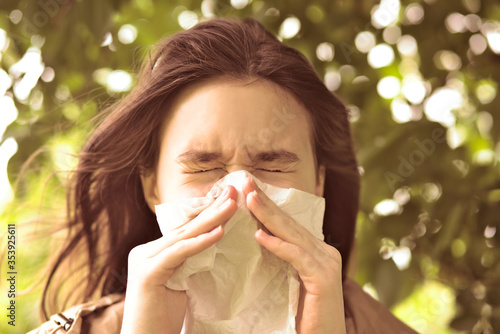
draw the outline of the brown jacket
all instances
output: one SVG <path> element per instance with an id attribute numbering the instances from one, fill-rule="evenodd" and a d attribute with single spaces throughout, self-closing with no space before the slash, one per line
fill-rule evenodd
<path id="1" fill-rule="evenodd" d="M 124 299 L 124 294 L 114 294 L 103 297 L 97 301 L 75 306 L 58 315 L 53 316 L 50 320 L 28 333 L 29 334 L 119 334 L 123 317 Z M 360 286 L 348 278 L 343 285 L 347 334 L 412 334 L 416 332 L 396 318 L 380 303 L 363 291 Z"/>

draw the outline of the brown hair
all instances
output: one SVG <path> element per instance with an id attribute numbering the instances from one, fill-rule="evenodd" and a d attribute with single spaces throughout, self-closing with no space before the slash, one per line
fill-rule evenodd
<path id="1" fill-rule="evenodd" d="M 92 135 L 83 150 L 68 193 L 68 240 L 51 268 L 42 299 L 42 310 L 45 315 L 53 313 L 61 288 L 56 282 L 73 277 L 81 277 L 81 290 L 68 291 L 80 302 L 111 293 L 125 291 L 128 254 L 133 247 L 161 237 L 155 215 L 146 204 L 140 180 L 140 174 L 154 169 L 159 153 L 159 136 L 170 105 L 181 90 L 193 83 L 222 76 L 238 79 L 266 80 L 280 86 L 297 98 L 306 108 L 312 121 L 314 146 L 318 164 L 326 167 L 325 191 L 326 209 L 323 229 L 326 242 L 336 247 L 342 255 L 344 277 L 353 241 L 359 196 L 359 175 L 350 132 L 347 110 L 340 100 L 327 89 L 308 60 L 298 51 L 283 44 L 253 19 L 236 20 L 216 18 L 202 22 L 189 30 L 176 33 L 158 45 L 155 55 L 142 67 L 137 86 L 130 94 L 110 109 L 110 113 Z M 68 264 L 79 270 L 67 269 Z"/>

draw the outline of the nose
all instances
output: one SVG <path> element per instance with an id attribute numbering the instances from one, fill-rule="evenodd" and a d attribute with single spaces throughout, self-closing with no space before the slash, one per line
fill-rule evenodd
<path id="1" fill-rule="evenodd" d="M 228 174 L 234 172 L 242 170 L 244 170 L 252 174 L 254 173 L 255 169 L 253 166 L 246 165 L 240 164 L 232 164 L 230 165 L 226 165 L 226 170 Z"/>

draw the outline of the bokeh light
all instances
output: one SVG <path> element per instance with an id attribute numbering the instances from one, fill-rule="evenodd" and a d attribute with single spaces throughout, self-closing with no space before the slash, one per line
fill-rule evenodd
<path id="1" fill-rule="evenodd" d="M 384 216 L 395 215 L 401 213 L 402 209 L 398 202 L 392 199 L 385 199 L 376 204 L 373 211 L 379 216 Z"/>
<path id="2" fill-rule="evenodd" d="M 250 0 L 231 0 L 230 2 L 233 7 L 240 10 L 244 8 L 248 5 L 249 1 Z"/>
<path id="3" fill-rule="evenodd" d="M 450 33 L 458 33 L 465 32 L 466 29 L 465 24 L 465 20 L 463 15 L 459 13 L 455 12 L 450 14 L 446 17 L 445 22 L 447 28 Z"/>
<path id="4" fill-rule="evenodd" d="M 8 40 L 6 31 L 0 28 L 0 51 L 4 51 L 8 45 Z"/>
<path id="5" fill-rule="evenodd" d="M 414 104 L 420 104 L 426 96 L 426 90 L 425 86 L 419 75 L 413 74 L 407 74 L 403 79 L 402 92 L 405 98 L 410 102 Z"/>
<path id="6" fill-rule="evenodd" d="M 132 79 L 129 73 L 121 70 L 117 70 L 110 72 L 106 79 L 106 83 L 108 88 L 111 92 L 125 92 L 131 89 L 132 83 Z"/>
<path id="7" fill-rule="evenodd" d="M 415 25 L 419 24 L 423 21 L 424 17 L 424 10 L 421 4 L 417 3 L 412 3 L 406 7 L 405 12 L 406 17 L 409 23 Z"/>
<path id="8" fill-rule="evenodd" d="M 467 129 L 463 126 L 459 124 L 455 124 L 447 129 L 447 137 L 446 137 L 448 145 L 450 148 L 455 149 L 463 144 L 467 138 Z"/>
<path id="9" fill-rule="evenodd" d="M 385 42 L 392 45 L 397 43 L 401 36 L 401 29 L 399 26 L 395 25 L 390 25 L 383 30 L 383 38 Z M 374 43 L 375 45 L 375 41 L 374 39 Z"/>
<path id="10" fill-rule="evenodd" d="M 495 98 L 497 94 L 497 88 L 496 83 L 495 83 L 490 80 L 481 80 L 477 85 L 475 90 L 475 94 L 481 104 L 487 104 L 492 102 Z"/>
<path id="11" fill-rule="evenodd" d="M 398 50 L 401 55 L 410 57 L 416 55 L 417 51 L 417 43 L 414 37 L 410 35 L 403 35 L 399 40 L 397 44 L 397 46 Z"/>
<path id="12" fill-rule="evenodd" d="M 137 30 L 134 26 L 129 24 L 126 24 L 121 26 L 118 32 L 118 39 L 121 43 L 126 44 L 130 44 L 134 42 L 137 37 Z"/>
<path id="13" fill-rule="evenodd" d="M 11 186 L 9 180 L 7 170 L 7 166 L 10 159 L 18 150 L 18 144 L 14 138 L 6 138 L 0 146 L 0 209 L 3 209 L 13 198 L 13 194 Z"/>
<path id="14" fill-rule="evenodd" d="M 178 17 L 178 22 L 180 26 L 184 29 L 188 29 L 192 27 L 198 23 L 198 17 L 196 13 L 192 11 L 186 10 L 180 13 Z"/>
<path id="15" fill-rule="evenodd" d="M 376 28 L 381 28 L 386 27 L 391 24 L 396 23 L 398 20 L 400 8 L 400 0 L 381 0 L 379 5 L 375 5 L 372 10 L 371 19 L 372 25 Z"/>
<path id="16" fill-rule="evenodd" d="M 355 45 L 358 50 L 363 53 L 367 53 L 374 47 L 376 43 L 376 39 L 374 34 L 372 32 L 368 31 L 364 31 L 358 33 L 355 38 Z"/>
<path id="17" fill-rule="evenodd" d="M 400 84 L 400 80 L 396 77 L 392 76 L 388 76 L 383 78 L 378 82 L 377 87 L 377 91 L 381 97 L 388 99 L 394 98 L 395 97 L 399 95 L 401 86 Z"/>
<path id="18" fill-rule="evenodd" d="M 368 63 L 374 68 L 379 68 L 387 66 L 391 64 L 394 60 L 394 52 L 391 46 L 383 43 L 377 45 L 370 50 L 368 54 Z"/>
<path id="19" fill-rule="evenodd" d="M 32 89 L 34 88 L 43 72 L 45 67 L 42 61 L 40 49 L 32 47 L 30 47 L 19 61 L 11 66 L 9 70 L 9 74 L 16 79 L 22 77 L 21 79 L 15 81 L 13 89 L 15 95 L 18 100 L 26 101 Z"/>
<path id="20" fill-rule="evenodd" d="M 335 91 L 340 87 L 341 81 L 341 76 L 339 72 L 333 69 L 331 69 L 326 72 L 324 80 L 326 87 L 331 91 Z"/>
<path id="21" fill-rule="evenodd" d="M 485 38 L 482 34 L 475 34 L 470 37 L 469 41 L 469 45 L 471 50 L 475 55 L 479 55 L 483 53 L 486 49 L 488 44 L 487 45 L 487 41 Z"/>
<path id="22" fill-rule="evenodd" d="M 444 126 L 449 127 L 455 124 L 456 119 L 454 113 L 453 115 L 452 110 L 459 108 L 463 105 L 463 98 L 460 92 L 454 88 L 442 87 L 435 90 L 431 96 L 424 101 L 424 108 L 425 114 L 429 120 L 438 122 Z"/>
<path id="23" fill-rule="evenodd" d="M 442 70 L 452 71 L 460 69 L 462 66 L 462 62 L 460 58 L 457 54 L 452 51 L 446 50 L 437 51 L 433 58 L 435 64 L 438 69 L 444 69 Z"/>
<path id="24" fill-rule="evenodd" d="M 296 36 L 300 30 L 301 26 L 300 20 L 296 17 L 295 16 L 291 16 L 291 17 L 286 18 L 281 25 L 279 31 L 279 36 L 285 39 L 290 39 Z"/>
<path id="25" fill-rule="evenodd" d="M 398 123 L 405 123 L 411 120 L 413 116 L 413 112 L 412 109 L 404 100 L 395 98 L 391 103 L 391 111 L 393 120 Z"/>
<path id="26" fill-rule="evenodd" d="M 335 52 L 334 51 L 334 46 L 330 43 L 325 42 L 319 44 L 316 49 L 316 54 L 319 60 L 327 62 L 333 60 Z"/>

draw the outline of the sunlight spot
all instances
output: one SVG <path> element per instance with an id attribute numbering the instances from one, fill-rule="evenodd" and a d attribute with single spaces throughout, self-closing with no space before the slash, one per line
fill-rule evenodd
<path id="1" fill-rule="evenodd" d="M 18 115 L 18 111 L 15 105 L 13 99 L 9 96 L 5 95 L 0 97 L 0 139 L 3 138 L 6 128 L 17 119 Z"/>
<path id="2" fill-rule="evenodd" d="M 449 127 L 455 124 L 455 116 L 452 112 L 452 110 L 459 108 L 463 106 L 463 100 L 462 96 L 458 90 L 454 88 L 442 87 L 435 90 L 431 96 L 424 101 L 424 111 L 428 119 L 432 121 L 438 122 L 444 126 Z"/>
<path id="3" fill-rule="evenodd" d="M 127 72 L 120 70 L 116 70 L 108 74 L 106 79 L 106 83 L 109 90 L 113 92 L 124 92 L 130 90 L 132 84 L 132 80 L 131 75 Z"/>
<path id="4" fill-rule="evenodd" d="M 126 44 L 130 44 L 134 42 L 137 37 L 137 30 L 134 26 L 129 24 L 124 24 L 126 25 L 121 26 L 118 32 L 118 39 L 121 43 Z"/>
<path id="5" fill-rule="evenodd" d="M 43 72 L 45 67 L 42 61 L 41 52 L 38 48 L 30 47 L 19 61 L 11 66 L 9 69 L 9 74 L 15 78 L 19 78 L 23 73 L 24 75 L 21 80 L 16 81 L 13 88 L 14 94 L 19 101 L 26 101 L 31 91 L 36 85 Z"/>
<path id="6" fill-rule="evenodd" d="M 107 32 L 104 36 L 102 43 L 99 45 L 102 47 L 108 46 L 112 43 L 113 39 L 112 34 L 109 32 Z"/>
<path id="7" fill-rule="evenodd" d="M 339 73 L 337 71 L 333 70 L 328 70 L 325 75 L 324 79 L 326 87 L 331 91 L 335 91 L 340 87 L 341 81 L 341 77 Z"/>
<path id="8" fill-rule="evenodd" d="M 202 14 L 204 17 L 211 18 L 215 16 L 215 11 L 217 3 L 217 0 L 203 0 L 201 4 L 201 8 Z"/>
<path id="9" fill-rule="evenodd" d="M 41 79 L 45 82 L 52 82 L 55 77 L 55 72 L 53 68 L 51 67 L 46 67 L 44 70 L 44 71 L 41 76 Z"/>
<path id="10" fill-rule="evenodd" d="M 401 246 L 397 248 L 392 252 L 392 259 L 395 264 L 400 271 L 404 270 L 408 268 L 411 262 L 412 256 L 410 248 L 406 246 Z"/>
<path id="11" fill-rule="evenodd" d="M 409 35 L 405 35 L 400 38 L 400 39 L 397 44 L 397 46 L 398 50 L 401 55 L 410 57 L 416 55 L 417 53 L 417 42 L 415 38 L 413 36 Z"/>
<path id="12" fill-rule="evenodd" d="M 5 95 L 6 91 L 12 86 L 13 81 L 11 77 L 2 69 L 0 67 L 0 97 L 4 95 Z"/>
<path id="13" fill-rule="evenodd" d="M 476 96 L 482 105 L 483 104 L 487 104 L 493 101 L 495 98 L 497 94 L 497 89 L 495 85 L 493 83 L 488 80 L 481 80 L 478 84 L 475 91 Z"/>
<path id="14" fill-rule="evenodd" d="M 486 39 L 485 39 L 483 35 L 478 33 L 471 36 L 469 40 L 469 44 L 470 48 L 475 55 L 479 55 L 483 53 L 486 49 L 488 44 Z"/>
<path id="15" fill-rule="evenodd" d="M 422 6 L 418 3 L 413 3 L 409 5 L 408 5 L 405 11 L 406 17 L 411 24 L 415 25 L 419 24 L 423 21 L 424 17 L 424 10 Z"/>
<path id="16" fill-rule="evenodd" d="M 377 87 L 377 91 L 381 97 L 388 99 L 391 99 L 397 96 L 400 92 L 400 80 L 396 77 L 392 76 L 388 76 L 383 78 L 378 82 Z"/>
<path id="17" fill-rule="evenodd" d="M 368 52 L 375 46 L 376 42 L 375 35 L 371 32 L 367 31 L 363 31 L 363 32 L 358 33 L 355 38 L 355 45 L 358 50 L 363 53 L 367 53 Z"/>
<path id="18" fill-rule="evenodd" d="M 440 186 L 434 183 L 425 183 L 420 191 L 420 195 L 428 202 L 434 202 L 438 200 L 441 197 L 442 191 Z"/>
<path id="19" fill-rule="evenodd" d="M 411 120 L 413 116 L 413 113 L 411 108 L 405 101 L 395 98 L 391 103 L 391 107 L 392 117 L 395 122 L 400 123 L 405 123 Z"/>
<path id="20" fill-rule="evenodd" d="M 301 22 L 300 21 L 297 17 L 293 16 L 286 18 L 281 25 L 279 31 L 279 36 L 285 39 L 289 39 L 292 38 L 297 35 L 297 34 L 300 30 L 301 26 Z"/>
<path id="21" fill-rule="evenodd" d="M 458 33 L 465 32 L 466 29 L 465 24 L 465 20 L 463 15 L 459 13 L 455 12 L 448 15 L 446 19 L 445 18 L 445 23 L 446 27 L 450 33 Z"/>
<path id="22" fill-rule="evenodd" d="M 194 26 L 198 23 L 198 17 L 196 13 L 192 11 L 187 10 L 183 10 L 179 15 L 178 18 L 178 22 L 180 26 L 184 29 L 189 29 Z"/>
<path id="23" fill-rule="evenodd" d="M 0 51 L 5 51 L 9 43 L 8 44 L 8 39 L 6 31 L 0 28 Z"/>
<path id="24" fill-rule="evenodd" d="M 334 46 L 330 43 L 325 42 L 319 44 L 316 49 L 316 54 L 319 60 L 327 62 L 333 60 L 334 56 Z"/>
<path id="25" fill-rule="evenodd" d="M 455 149 L 460 146 L 464 143 L 467 137 L 467 129 L 463 126 L 459 125 L 455 125 L 448 128 L 446 134 L 447 143 L 450 148 Z"/>
<path id="26" fill-rule="evenodd" d="M 385 199 L 375 205 L 374 209 L 374 213 L 375 213 L 380 216 L 387 216 L 391 215 L 400 214 L 402 211 L 402 209 L 398 202 L 392 199 Z"/>
<path id="27" fill-rule="evenodd" d="M 414 104 L 420 104 L 426 96 L 426 89 L 424 84 L 418 75 L 412 74 L 407 74 L 403 79 L 402 92 L 405 98 L 410 102 Z"/>
<path id="28" fill-rule="evenodd" d="M 484 237 L 489 239 L 494 237 L 496 233 L 496 227 L 494 226 L 487 226 L 484 231 Z"/>
<path id="29" fill-rule="evenodd" d="M 388 45 L 384 43 L 377 45 L 370 50 L 368 54 L 368 63 L 374 68 L 379 68 L 387 66 L 391 64 L 394 60 L 394 53 L 393 48 Z"/>
<path id="30" fill-rule="evenodd" d="M 496 159 L 494 150 L 489 149 L 482 149 L 475 152 L 474 151 L 473 157 L 473 161 L 476 165 L 485 166 L 493 164 Z"/>
<path id="31" fill-rule="evenodd" d="M 232 6 L 236 9 L 240 10 L 244 8 L 248 5 L 249 1 L 250 0 L 231 0 L 230 2 Z"/>
<path id="32" fill-rule="evenodd" d="M 17 152 L 18 148 L 18 144 L 14 138 L 7 138 L 0 146 L 0 209 L 4 207 L 13 199 L 14 195 L 9 181 L 7 169 L 8 163 L 11 157 Z"/>
<path id="33" fill-rule="evenodd" d="M 485 111 L 477 112 L 477 116 L 476 123 L 479 131 L 483 137 L 487 137 L 490 135 L 489 132 L 492 128 L 494 123 L 494 119 L 490 113 Z"/>
<path id="34" fill-rule="evenodd" d="M 433 60 L 437 68 L 443 70 L 452 71 L 460 69 L 462 65 L 461 58 L 457 54 L 452 51 L 446 50 L 442 50 L 435 53 Z"/>
<path id="35" fill-rule="evenodd" d="M 9 18 L 13 24 L 17 24 L 22 20 L 23 14 L 21 10 L 15 9 L 9 14 Z"/>
<path id="36" fill-rule="evenodd" d="M 371 21 L 372 25 L 376 28 L 382 28 L 387 26 L 398 21 L 398 19 L 400 8 L 400 0 L 381 0 L 380 4 L 373 7 L 371 15 Z"/>
<path id="37" fill-rule="evenodd" d="M 496 54 L 500 54 L 500 23 L 498 22 L 487 22 L 482 26 L 481 31 L 486 37 L 489 46 L 492 51 Z"/>
<path id="38" fill-rule="evenodd" d="M 474 14 L 469 14 L 465 16 L 465 22 L 464 22 L 466 27 L 469 31 L 474 33 L 475 32 L 479 31 L 482 25 L 482 20 L 478 15 Z"/>
<path id="39" fill-rule="evenodd" d="M 396 202 L 401 206 L 407 204 L 411 198 L 411 196 L 408 188 L 406 187 L 402 187 L 404 188 L 400 188 L 395 191 L 393 197 Z"/>
<path id="40" fill-rule="evenodd" d="M 401 36 L 401 30 L 399 26 L 393 25 L 386 27 L 383 32 L 383 38 L 385 42 L 392 45 L 393 44 L 397 43 Z"/>

